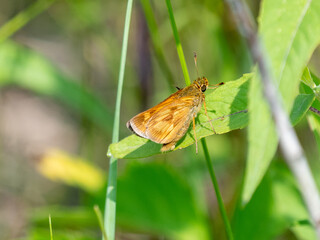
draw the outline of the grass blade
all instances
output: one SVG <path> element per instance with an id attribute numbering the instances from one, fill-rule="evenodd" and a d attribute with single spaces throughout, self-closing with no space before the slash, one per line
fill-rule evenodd
<path id="1" fill-rule="evenodd" d="M 153 13 L 151 5 L 149 0 L 141 0 L 141 4 L 146 20 L 150 34 L 151 39 L 153 46 L 153 48 L 155 55 L 160 67 L 164 73 L 168 84 L 170 89 L 173 91 L 175 90 L 174 83 L 174 78 L 168 64 L 165 59 L 165 55 L 160 40 L 160 35 L 158 29 L 158 28 L 155 17 Z"/>
<path id="2" fill-rule="evenodd" d="M 50 240 L 53 240 L 53 236 L 52 225 L 51 216 L 49 213 L 49 222 L 50 236 Z"/>
<path id="3" fill-rule="evenodd" d="M 186 85 L 190 85 L 191 83 L 187 67 L 183 51 L 181 43 L 179 37 L 175 21 L 173 13 L 173 11 L 170 0 L 166 0 L 170 21 L 172 27 L 173 33 L 175 40 L 178 54 L 182 69 Z"/>
<path id="4" fill-rule="evenodd" d="M 109 174 L 107 191 L 105 207 L 105 214 L 104 221 L 105 227 L 107 234 L 108 240 L 115 240 L 116 210 L 116 202 L 117 180 L 117 159 L 112 157 L 111 156 L 109 164 Z M 125 68 L 128 40 L 130 23 L 132 8 L 133 0 L 128 0 L 125 21 L 122 48 L 120 66 L 118 84 L 116 103 L 114 121 L 112 140 L 113 143 L 119 141 L 119 135 L 120 113 L 121 99 L 123 83 Z"/>
<path id="5" fill-rule="evenodd" d="M 18 14 L 4 25 L 0 28 L 0 43 L 7 39 L 8 38 L 18 30 L 28 23 L 29 21 L 45 10 L 50 7 L 54 0 L 50 0 L 40 1 L 41 0 L 37 1 L 25 10 L 21 12 Z"/>
<path id="6" fill-rule="evenodd" d="M 94 211 L 97 217 L 100 229 L 102 233 L 105 240 L 107 240 L 107 237 L 103 222 L 103 219 L 101 211 L 98 205 L 95 205 L 94 207 Z"/>

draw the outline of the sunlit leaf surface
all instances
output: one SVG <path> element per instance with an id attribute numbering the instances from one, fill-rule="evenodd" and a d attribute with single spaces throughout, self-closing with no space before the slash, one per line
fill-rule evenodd
<path id="1" fill-rule="evenodd" d="M 320 41 L 320 28 L 314 28 L 320 24 L 320 1 L 314 0 L 298 0 L 286 1 L 266 0 L 262 2 L 259 20 L 259 31 L 272 67 L 272 73 L 275 78 L 275 84 L 281 92 L 285 110 L 289 113 L 292 108 L 295 99 L 298 94 L 298 89 L 301 77 L 304 69 L 313 52 Z M 248 202 L 264 175 L 276 151 L 278 142 L 274 124 L 267 104 L 262 95 L 260 79 L 254 77 L 248 95 L 250 100 L 249 107 L 250 117 L 248 131 L 249 146 L 243 193 L 242 198 L 244 203 Z"/>

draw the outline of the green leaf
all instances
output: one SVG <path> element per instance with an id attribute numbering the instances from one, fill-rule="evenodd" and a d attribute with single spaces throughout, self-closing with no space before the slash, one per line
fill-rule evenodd
<path id="1" fill-rule="evenodd" d="M 247 92 L 249 79 L 252 77 L 252 74 L 247 74 L 235 81 L 228 82 L 215 90 L 206 94 L 206 102 L 209 118 L 213 120 L 212 123 L 217 134 L 222 134 L 237 129 L 241 129 L 247 125 Z M 110 145 L 108 155 L 118 158 L 141 158 L 151 156 L 160 153 L 161 145 L 135 135 L 132 135 L 117 143 Z M 196 120 L 196 134 L 198 142 L 202 138 L 213 134 L 208 118 L 205 114 L 204 107 L 200 111 Z M 186 134 L 177 144 L 175 150 L 187 147 L 194 143 L 193 130 L 191 126 Z"/>
<path id="2" fill-rule="evenodd" d="M 290 116 L 290 119 L 292 124 L 295 125 L 303 118 L 314 101 L 315 97 L 315 95 L 313 94 L 301 94 L 296 97 Z"/>
<path id="3" fill-rule="evenodd" d="M 301 81 L 312 89 L 316 86 L 311 75 L 310 70 L 306 67 L 303 72 L 303 74 L 301 80 Z"/>
<path id="4" fill-rule="evenodd" d="M 226 83 L 225 85 L 220 87 L 213 92 L 206 95 L 206 101 L 209 118 L 214 119 L 213 126 L 218 134 L 222 134 L 236 129 L 240 129 L 246 126 L 248 122 L 248 119 L 246 111 L 248 83 L 252 75 L 250 73 L 235 81 Z M 137 158 L 142 158 L 162 153 L 160 151 L 162 145 L 153 142 L 147 139 L 139 137 L 133 134 L 117 143 L 110 145 L 108 154 L 118 158 L 132 159 Z M 297 96 L 290 118 L 293 124 L 298 123 L 305 114 L 315 99 L 313 94 L 302 94 Z M 197 117 L 196 132 L 198 140 L 202 138 L 213 134 L 210 127 L 207 116 L 204 113 L 204 109 L 202 109 Z M 186 135 L 178 143 L 175 150 L 187 147 L 194 143 L 193 130 L 191 126 Z M 268 129 L 259 131 L 261 134 L 268 133 Z M 263 115 L 261 115 L 260 121 L 264 121 Z M 215 110 L 210 112 L 210 109 L 214 109 Z"/>
<path id="5" fill-rule="evenodd" d="M 277 145 L 273 144 L 267 145 L 260 145 L 265 142 L 256 139 L 262 138 L 276 141 L 276 137 L 275 133 L 272 128 L 274 123 L 267 120 L 267 109 L 263 109 L 267 105 L 261 105 L 261 108 L 255 111 L 256 116 L 255 120 L 250 127 L 258 129 L 262 125 L 267 127 L 263 128 L 253 134 L 249 134 L 249 139 L 251 150 L 249 153 L 248 158 L 250 161 L 247 162 L 246 169 L 245 183 L 243 195 L 244 199 L 248 199 L 249 201 L 249 196 L 244 194 L 253 193 L 257 185 L 263 177 L 265 171 L 269 165 L 270 161 L 263 161 L 263 160 L 272 158 L 273 154 L 276 149 Z M 297 124 L 305 115 L 312 104 L 315 98 L 314 94 L 301 94 L 296 97 L 290 116 L 290 120 L 293 125 Z M 260 94 L 262 93 L 256 90 L 255 94 Z M 253 84 L 258 82 L 254 81 Z"/>
<path id="6" fill-rule="evenodd" d="M 303 73 L 301 81 L 306 85 L 312 90 L 315 95 L 316 99 L 317 98 L 319 102 L 320 100 L 320 85 L 319 87 L 320 82 L 319 78 L 314 74 L 306 67 Z"/>
<path id="7" fill-rule="evenodd" d="M 273 165 L 270 172 L 270 176 L 272 177 L 272 194 L 274 197 L 274 204 L 272 209 L 274 216 L 279 222 L 283 222 L 283 227 L 292 231 L 297 236 L 303 236 L 303 238 L 297 238 L 300 239 L 306 239 L 311 240 L 316 239 L 316 233 L 314 227 L 310 223 L 309 214 L 306 208 L 303 200 L 299 192 L 299 189 L 295 180 L 292 174 L 284 163 L 277 163 Z"/>
<path id="8" fill-rule="evenodd" d="M 271 187 L 270 178 L 265 177 L 255 192 L 250 201 L 244 208 L 239 204 L 236 209 L 233 220 L 233 231 L 236 238 L 238 240 L 254 239 L 265 240 L 273 239 L 282 228 L 281 223 L 275 221 L 272 215 L 273 196 Z"/>
<path id="9" fill-rule="evenodd" d="M 190 186 L 172 169 L 168 166 L 157 163 L 152 163 L 144 164 L 134 163 L 129 165 L 124 175 L 118 178 L 118 186 L 117 223 L 122 226 L 136 231 L 140 231 L 163 235 L 171 239 L 177 239 L 184 240 L 191 239 L 203 239 L 201 240 L 211 239 L 206 219 L 206 215 L 196 201 Z"/>
<path id="10" fill-rule="evenodd" d="M 55 98 L 70 106 L 107 132 L 112 132 L 112 114 L 98 98 L 89 90 L 82 86 L 73 79 L 63 74 L 44 58 L 38 54 L 10 41 L 6 41 L 0 45 L 0 87 L 11 85 L 14 85 L 31 91 L 35 93 Z"/>
<path id="11" fill-rule="evenodd" d="M 287 230 L 291 230 L 296 236 L 305 236 L 298 239 L 316 239 L 314 228 L 309 223 L 309 216 L 304 204 L 293 176 L 284 164 L 278 162 L 272 165 L 270 169 L 253 195 L 251 199 L 245 207 L 242 207 L 240 203 L 235 212 L 233 224 L 234 228 L 234 232 L 238 240 L 245 239 L 257 239 L 262 240 L 275 239 Z"/>
<path id="12" fill-rule="evenodd" d="M 279 88 L 283 100 L 284 108 L 289 112 L 293 105 L 294 100 L 298 94 L 298 88 L 303 71 L 314 50 L 320 41 L 320 28 L 313 27 L 320 25 L 320 1 L 314 0 L 308 1 L 294 0 L 290 1 L 264 0 L 261 7 L 261 11 L 259 19 L 259 31 L 272 67 L 273 75 L 276 81 L 275 83 Z M 249 125 L 249 142 L 248 157 L 245 176 L 244 187 L 242 198 L 244 203 L 248 202 L 264 175 L 276 151 L 278 142 L 274 124 L 269 111 L 269 108 L 261 93 L 261 84 L 259 78 L 253 78 L 249 93 L 249 110 L 250 114 Z"/>
<path id="13" fill-rule="evenodd" d="M 316 113 L 309 113 L 307 117 L 310 128 L 312 130 L 315 137 L 319 153 L 320 151 L 320 116 L 315 114 Z"/>
<path id="14" fill-rule="evenodd" d="M 249 201 L 256 188 L 262 179 L 276 150 L 277 144 L 276 146 L 277 138 L 276 133 L 274 130 L 274 124 L 271 118 L 268 107 L 262 95 L 262 92 L 257 89 L 259 84 L 260 86 L 259 79 L 253 79 L 249 92 L 249 99 L 252 99 L 249 103 L 250 114 L 249 118 L 248 135 L 249 147 L 245 174 L 244 185 L 242 194 L 243 204 Z"/>
<path id="15" fill-rule="evenodd" d="M 314 90 L 313 91 L 315 95 L 319 102 L 320 100 L 320 80 L 316 75 L 311 72 L 311 74 L 310 72 L 312 80 L 314 83 L 314 87 L 310 89 Z"/>

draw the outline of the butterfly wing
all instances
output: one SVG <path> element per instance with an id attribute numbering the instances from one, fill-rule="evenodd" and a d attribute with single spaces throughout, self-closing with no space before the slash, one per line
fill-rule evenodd
<path id="1" fill-rule="evenodd" d="M 157 143 L 164 144 L 169 143 L 173 141 L 178 141 L 185 133 L 187 131 L 193 116 L 195 112 L 198 112 L 198 107 L 202 107 L 194 96 L 186 96 L 179 98 L 179 101 L 175 101 L 168 105 L 163 106 L 160 111 L 157 111 L 149 120 L 146 126 L 145 134 L 147 138 Z"/>
<path id="2" fill-rule="evenodd" d="M 133 131 L 136 134 L 141 137 L 143 137 L 149 139 L 149 138 L 146 133 L 148 123 L 153 116 L 159 112 L 164 108 L 170 105 L 178 98 L 179 98 L 179 94 L 180 90 L 171 95 L 166 99 L 157 105 L 135 116 L 127 122 L 127 127 Z"/>

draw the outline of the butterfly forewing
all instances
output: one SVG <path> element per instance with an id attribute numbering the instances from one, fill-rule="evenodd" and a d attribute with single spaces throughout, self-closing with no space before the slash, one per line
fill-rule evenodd
<path id="1" fill-rule="evenodd" d="M 145 138 L 149 138 L 146 134 L 147 125 L 151 117 L 155 114 L 160 111 L 166 106 L 170 105 L 178 96 L 179 91 L 177 91 L 168 97 L 168 98 L 161 102 L 157 105 L 139 114 L 134 117 L 127 122 L 127 127 L 133 131 L 137 135 Z"/>
<path id="2" fill-rule="evenodd" d="M 187 97 L 182 97 L 182 101 L 178 101 L 174 102 L 169 105 L 165 106 L 159 111 L 152 116 L 147 124 L 146 134 L 147 138 L 157 143 L 165 144 L 174 141 L 177 137 L 177 135 L 184 135 L 188 128 L 193 115 L 192 113 L 193 111 L 194 98 L 189 96 Z"/>

